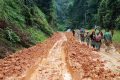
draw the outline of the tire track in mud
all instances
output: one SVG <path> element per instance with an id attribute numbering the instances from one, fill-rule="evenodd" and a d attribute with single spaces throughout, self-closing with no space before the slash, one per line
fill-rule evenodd
<path id="1" fill-rule="evenodd" d="M 56 42 L 50 51 L 46 59 L 45 57 L 41 62 L 41 60 L 36 63 L 36 64 L 33 68 L 29 70 L 27 74 L 22 80 L 72 80 L 72 77 L 68 69 L 67 70 L 66 56 L 64 52 L 63 46 L 62 46 L 65 41 L 67 41 L 67 40 L 66 36 L 62 33 L 61 34 L 62 38 Z"/>

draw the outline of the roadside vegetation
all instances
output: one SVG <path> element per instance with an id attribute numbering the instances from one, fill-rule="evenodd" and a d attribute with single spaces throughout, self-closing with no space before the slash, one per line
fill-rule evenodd
<path id="1" fill-rule="evenodd" d="M 113 37 L 113 41 L 117 43 L 120 43 L 120 31 L 118 30 L 116 31 L 115 32 Z"/>
<path id="2" fill-rule="evenodd" d="M 27 48 L 40 42 L 42 42 L 53 34 L 54 30 L 55 29 L 51 27 L 55 25 L 56 24 L 52 24 L 51 25 L 50 20 L 54 21 L 52 15 L 53 15 L 50 10 L 46 15 L 46 12 L 41 5 L 44 3 L 40 2 L 42 4 L 38 4 L 39 2 L 39 0 L 6 0 L 1 0 L 0 3 L 0 58 L 3 58 L 8 55 L 15 52 L 15 51 L 19 50 L 23 48 Z M 52 4 L 48 5 L 43 7 L 45 8 L 46 6 L 46 8 L 51 9 Z M 48 18 L 48 16 L 50 17 L 52 18 Z M 51 2 L 51 1 L 52 0 L 48 1 Z"/>

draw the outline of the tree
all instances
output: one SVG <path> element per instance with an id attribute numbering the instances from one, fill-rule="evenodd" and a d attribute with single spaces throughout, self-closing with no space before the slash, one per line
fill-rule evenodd
<path id="1" fill-rule="evenodd" d="M 74 25 L 79 26 L 88 27 L 92 28 L 94 25 L 98 25 L 102 27 L 103 28 L 110 28 L 108 29 L 118 28 L 120 12 L 120 0 L 74 0 L 74 4 L 69 11 L 69 17 L 73 22 L 73 23 L 69 25 Z"/>

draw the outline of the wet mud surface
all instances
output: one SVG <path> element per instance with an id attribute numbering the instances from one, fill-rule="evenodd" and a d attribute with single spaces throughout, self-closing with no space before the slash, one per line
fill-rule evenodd
<path id="1" fill-rule="evenodd" d="M 55 33 L 54 35 L 43 43 L 37 44 L 37 45 L 27 49 L 22 50 L 16 53 L 5 58 L 0 60 L 0 80 L 120 80 L 120 68 L 119 64 L 120 64 L 118 55 L 114 54 L 109 55 L 103 51 L 105 50 L 103 49 L 99 52 L 94 51 L 94 49 L 86 45 L 81 43 L 73 37 L 71 33 Z"/>

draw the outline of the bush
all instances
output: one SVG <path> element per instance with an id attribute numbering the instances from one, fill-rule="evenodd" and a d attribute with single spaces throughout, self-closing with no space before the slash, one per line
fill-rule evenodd
<path id="1" fill-rule="evenodd" d="M 31 35 L 31 39 L 30 39 L 32 43 L 37 44 L 35 43 L 43 42 L 46 38 L 47 40 L 47 35 L 40 30 L 41 29 L 30 27 L 32 28 L 28 28 L 26 31 Z"/>
<path id="2" fill-rule="evenodd" d="M 20 38 L 19 37 L 12 29 L 8 28 L 7 27 L 5 31 L 6 35 L 6 39 L 8 39 L 10 41 L 14 43 L 20 42 Z"/>

